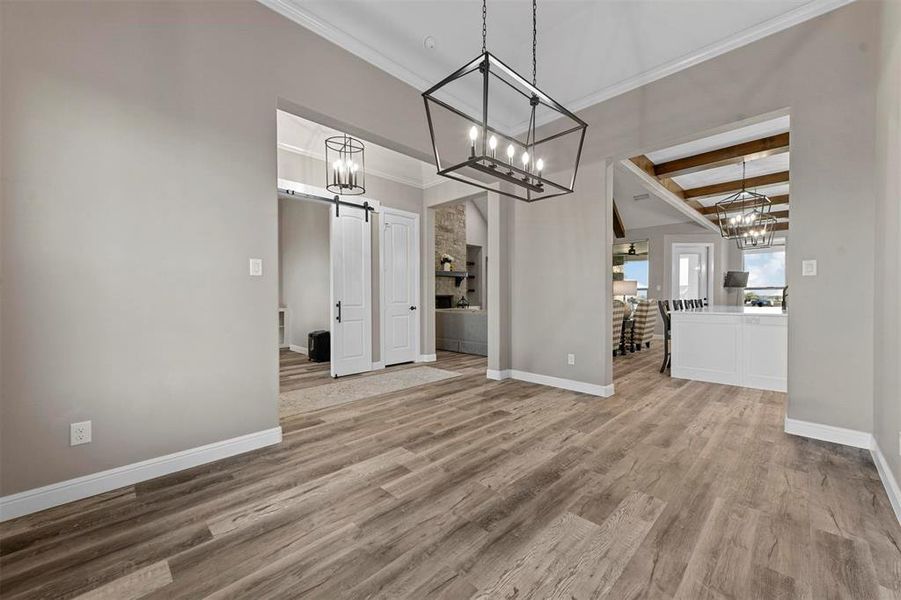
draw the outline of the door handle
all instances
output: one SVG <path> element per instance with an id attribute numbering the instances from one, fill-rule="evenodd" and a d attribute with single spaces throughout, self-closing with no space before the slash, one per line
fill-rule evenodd
<path id="1" fill-rule="evenodd" d="M 338 323 L 340 323 L 342 319 L 342 315 L 341 308 L 342 310 L 342 305 L 341 301 L 338 301 L 336 305 L 338 312 L 336 319 Z"/>
<path id="2" fill-rule="evenodd" d="M 410 306 L 410 310 L 413 311 L 417 310 L 417 307 L 415 306 Z"/>

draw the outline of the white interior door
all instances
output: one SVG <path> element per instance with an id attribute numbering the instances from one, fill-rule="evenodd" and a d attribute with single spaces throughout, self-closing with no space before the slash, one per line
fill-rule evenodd
<path id="1" fill-rule="evenodd" d="M 671 297 L 675 299 L 699 299 L 708 298 L 708 301 L 712 300 L 711 293 L 711 276 L 712 271 L 710 247 L 702 244 L 673 244 L 672 255 Z"/>
<path id="2" fill-rule="evenodd" d="M 419 328 L 419 228 L 418 214 L 382 208 L 382 237 L 380 246 L 382 250 L 382 271 L 381 286 L 382 294 L 381 313 L 382 359 L 386 365 L 415 361 L 418 354 Z"/>
<path id="3" fill-rule="evenodd" d="M 331 375 L 337 377 L 371 370 L 372 293 L 371 288 L 371 229 L 364 210 L 341 205 L 338 216 L 331 210 L 330 252 L 331 262 L 331 301 L 333 314 L 331 321 Z"/>

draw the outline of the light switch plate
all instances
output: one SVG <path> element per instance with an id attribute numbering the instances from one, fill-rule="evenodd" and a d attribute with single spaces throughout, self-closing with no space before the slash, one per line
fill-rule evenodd
<path id="1" fill-rule="evenodd" d="M 262 277 L 262 259 L 256 258 L 249 258 L 249 272 L 250 276 L 258 277 Z"/>
<path id="2" fill-rule="evenodd" d="M 802 260 L 802 276 L 817 276 L 817 261 L 814 259 L 809 259 L 807 260 Z"/>
<path id="3" fill-rule="evenodd" d="M 568 365 L 575 365 L 575 355 L 573 354 L 568 354 L 567 359 Z"/>

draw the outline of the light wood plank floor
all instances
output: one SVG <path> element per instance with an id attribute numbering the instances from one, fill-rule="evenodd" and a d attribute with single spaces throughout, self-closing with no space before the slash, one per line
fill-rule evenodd
<path id="1" fill-rule="evenodd" d="M 729 598 L 884 599 L 901 597 L 901 531 L 866 452 L 788 436 L 782 432 L 784 395 L 673 379 L 658 373 L 661 356 L 658 348 L 615 359 L 616 396 L 605 399 L 519 382 L 485 380 L 485 359 L 441 352 L 436 366 L 461 373 L 459 377 L 288 418 L 282 445 L 159 479 L 0 525 L 0 586 L 3 598 L 270 598 L 649 598 Z M 281 360 L 284 390 L 329 382 L 326 367 L 285 352 Z"/>

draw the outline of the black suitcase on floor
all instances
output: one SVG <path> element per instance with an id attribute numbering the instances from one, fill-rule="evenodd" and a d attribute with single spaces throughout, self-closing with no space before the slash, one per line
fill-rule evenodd
<path id="1" fill-rule="evenodd" d="M 308 356 L 311 361 L 318 362 L 330 362 L 330 332 L 326 330 L 317 330 L 308 334 Z"/>

